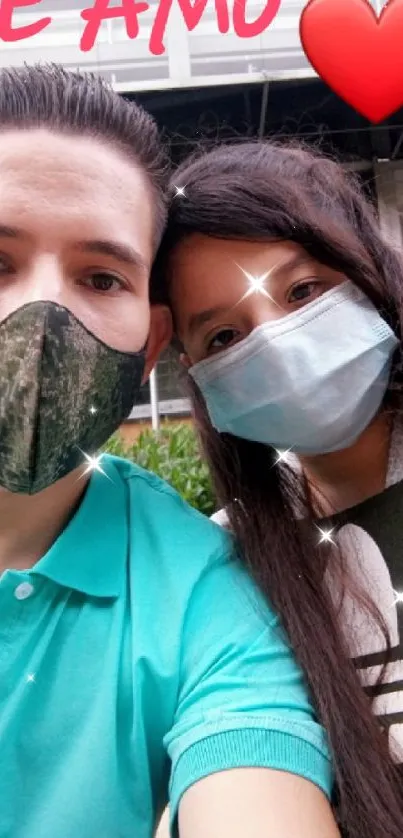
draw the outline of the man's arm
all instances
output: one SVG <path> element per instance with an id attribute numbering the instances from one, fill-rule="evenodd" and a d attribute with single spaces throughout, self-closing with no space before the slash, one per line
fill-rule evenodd
<path id="1" fill-rule="evenodd" d="M 337 838 L 338 834 L 329 805 L 334 779 L 330 752 L 326 734 L 315 715 L 305 679 L 294 657 L 280 622 L 237 561 L 222 557 L 209 565 L 194 587 L 188 604 L 181 640 L 180 685 L 174 724 L 163 740 L 171 761 L 170 802 L 173 836 L 180 820 L 181 838 L 307 838 Z"/>
<path id="2" fill-rule="evenodd" d="M 245 768 L 226 771 L 211 775 L 193 785 L 183 796 L 179 809 L 179 838 L 340 838 L 340 834 L 326 796 L 319 788 L 306 779 L 285 772 L 268 769 Z"/>

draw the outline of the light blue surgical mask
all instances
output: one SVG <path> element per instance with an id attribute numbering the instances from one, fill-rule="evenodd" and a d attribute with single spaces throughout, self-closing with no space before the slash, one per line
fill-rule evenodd
<path id="1" fill-rule="evenodd" d="M 262 324 L 236 345 L 191 367 L 189 372 L 203 394 L 212 424 L 219 431 L 273 446 L 278 450 L 291 449 L 297 453 L 315 455 L 344 449 L 353 444 L 374 418 L 382 403 L 388 384 L 393 354 L 399 342 L 393 332 L 364 293 L 351 282 L 346 281 L 300 309 L 280 319 Z"/>

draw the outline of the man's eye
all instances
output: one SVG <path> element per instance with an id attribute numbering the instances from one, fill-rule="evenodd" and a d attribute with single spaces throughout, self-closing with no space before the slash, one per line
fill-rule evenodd
<path id="1" fill-rule="evenodd" d="M 222 349 L 230 345 L 239 334 L 235 329 L 228 328 L 222 330 L 215 335 L 209 343 L 208 348 L 211 349 Z"/>
<path id="2" fill-rule="evenodd" d="M 111 274 L 105 273 L 97 273 L 92 275 L 86 279 L 86 284 L 92 286 L 96 291 L 101 292 L 107 292 L 113 290 L 117 290 L 123 287 L 123 283 L 115 276 Z"/>

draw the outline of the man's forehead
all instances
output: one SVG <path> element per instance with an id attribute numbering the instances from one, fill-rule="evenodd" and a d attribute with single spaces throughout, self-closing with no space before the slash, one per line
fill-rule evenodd
<path id="1" fill-rule="evenodd" d="M 41 217 L 49 216 L 49 224 L 54 228 L 59 224 L 74 225 L 79 218 L 83 226 L 90 228 L 89 235 L 108 239 L 109 227 L 119 230 L 130 238 L 134 236 L 139 240 L 135 245 L 145 250 L 143 257 L 148 262 L 152 239 L 154 221 L 151 190 L 141 169 L 113 148 L 87 137 L 69 137 L 45 131 L 17 131 L 12 134 L 0 132 L 0 206 L 2 223 L 11 225 L 18 216 L 21 223 L 29 224 L 33 221 L 40 223 Z M 15 217 L 10 221 L 4 214 Z"/>
<path id="2" fill-rule="evenodd" d="M 115 182 L 118 189 L 122 191 L 125 185 L 129 191 L 134 185 L 146 192 L 147 186 L 145 174 L 135 162 L 106 142 L 84 135 L 72 135 L 60 134 L 40 129 L 35 131 L 27 130 L 0 133 L 0 169 L 5 175 L 8 171 L 16 176 L 20 173 L 25 177 L 30 175 L 32 183 L 47 176 L 49 180 L 67 174 L 76 178 L 86 179 L 100 185 Z"/>

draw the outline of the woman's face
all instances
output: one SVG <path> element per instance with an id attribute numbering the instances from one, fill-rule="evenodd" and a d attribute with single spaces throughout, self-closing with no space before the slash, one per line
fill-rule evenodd
<path id="1" fill-rule="evenodd" d="M 179 245 L 172 255 L 171 290 L 171 302 L 177 334 L 185 349 L 188 366 L 220 352 L 245 338 L 252 330 L 263 323 L 281 318 L 308 304 L 327 291 L 345 281 L 345 276 L 313 260 L 300 246 L 290 242 L 255 243 L 216 239 L 194 233 Z"/>

